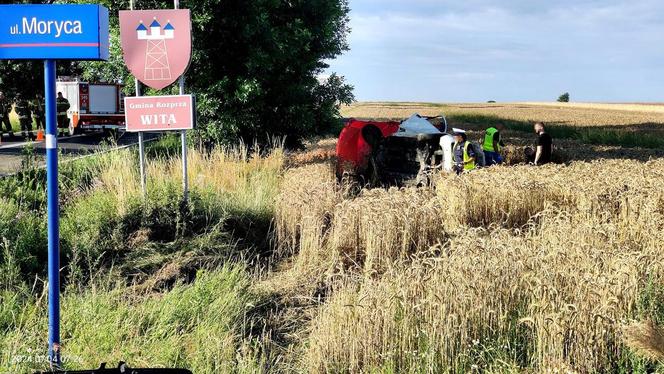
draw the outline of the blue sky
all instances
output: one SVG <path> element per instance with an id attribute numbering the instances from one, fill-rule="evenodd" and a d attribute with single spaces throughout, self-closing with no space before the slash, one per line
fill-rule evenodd
<path id="1" fill-rule="evenodd" d="M 345 76 L 354 87 L 357 100 L 423 101 L 440 102 L 529 101 L 553 101 L 562 93 L 569 90 L 574 101 L 629 102 L 648 101 L 664 102 L 664 0 L 350 0 L 352 33 L 349 37 L 351 50 L 331 63 L 331 70 Z"/>

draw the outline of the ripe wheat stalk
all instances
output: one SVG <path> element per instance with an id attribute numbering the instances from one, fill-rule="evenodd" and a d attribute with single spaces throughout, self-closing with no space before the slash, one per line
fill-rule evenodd
<path id="1" fill-rule="evenodd" d="M 462 176 L 439 176 L 435 191 L 423 189 L 366 190 L 358 195 L 345 194 L 326 165 L 295 168 L 287 174 L 277 208 L 277 232 L 297 260 L 336 280 L 333 294 L 312 320 L 304 362 L 311 373 L 343 370 L 361 372 L 381 368 L 397 372 L 494 370 L 502 372 L 529 366 L 543 371 L 590 372 L 607 370 L 628 349 L 622 343 L 622 327 L 635 313 L 635 306 L 649 281 L 661 285 L 664 273 L 664 257 L 658 235 L 664 228 L 664 162 L 603 161 L 539 168 L 493 168 Z"/>

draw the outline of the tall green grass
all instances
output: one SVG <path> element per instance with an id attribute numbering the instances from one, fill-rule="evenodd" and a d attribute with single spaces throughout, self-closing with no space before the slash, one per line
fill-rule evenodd
<path id="1" fill-rule="evenodd" d="M 63 359 L 68 369 L 96 368 L 102 362 L 114 363 L 125 361 L 136 367 L 161 367 L 170 366 L 190 368 L 196 374 L 231 372 L 256 372 L 258 363 L 248 339 L 243 338 L 248 325 L 247 314 L 258 301 L 249 289 L 250 280 L 241 266 L 226 266 L 212 272 L 200 272 L 192 284 L 179 284 L 169 291 L 161 294 L 146 294 L 109 279 L 104 279 L 104 285 L 65 294 L 62 300 L 62 333 Z M 33 362 L 42 359 L 45 351 L 44 346 L 47 336 L 47 317 L 43 296 L 21 296 L 16 293 L 0 293 L 0 372 L 21 373 L 45 368 Z"/>
<path id="2" fill-rule="evenodd" d="M 273 203 L 278 190 L 283 163 L 281 151 L 250 151 L 246 146 L 235 149 L 218 149 L 207 152 L 191 151 L 189 155 L 191 187 L 188 200 L 184 202 L 181 178 L 181 160 L 175 152 L 173 139 L 167 137 L 152 144 L 153 152 L 148 161 L 147 196 L 142 195 L 138 173 L 138 158 L 135 150 L 125 150 L 105 153 L 63 164 L 60 181 L 61 199 L 61 248 L 65 279 L 76 284 L 83 284 L 100 268 L 108 268 L 130 258 L 140 258 L 135 253 L 158 253 L 163 262 L 169 260 L 168 254 L 190 251 L 191 243 L 201 238 L 224 237 L 246 253 L 252 251 L 256 254 L 270 250 L 268 234 L 273 213 Z M 0 208 L 0 269 L 6 269 L 2 284 L 6 288 L 18 282 L 28 282 L 36 276 L 45 276 L 46 263 L 45 171 L 35 166 L 28 153 L 25 164 L 32 165 L 17 175 L 0 180 Z M 230 254 L 225 245 L 211 247 L 211 252 Z M 157 267 L 158 262 L 142 259 L 141 263 L 151 263 Z"/>
<path id="3" fill-rule="evenodd" d="M 132 150 L 110 152 L 63 164 L 61 183 L 61 247 L 63 292 L 62 315 L 62 339 L 68 369 L 98 366 L 100 362 L 126 361 L 137 366 L 184 366 L 197 373 L 256 372 L 260 359 L 248 333 L 253 330 L 244 319 L 258 299 L 249 290 L 250 279 L 244 266 L 233 265 L 244 259 L 253 260 L 270 254 L 269 231 L 283 166 L 283 155 L 279 149 L 263 151 L 243 147 L 205 151 L 191 150 L 189 156 L 190 190 L 187 201 L 183 197 L 181 160 L 173 148 L 175 143 L 166 139 L 155 144 L 147 164 L 148 180 L 146 196 L 141 191 L 136 151 Z M 44 171 L 31 166 L 23 172 L 0 182 L 0 191 L 18 190 L 0 201 L 0 372 L 21 372 L 46 368 L 43 359 L 47 327 L 45 310 L 46 242 Z"/>

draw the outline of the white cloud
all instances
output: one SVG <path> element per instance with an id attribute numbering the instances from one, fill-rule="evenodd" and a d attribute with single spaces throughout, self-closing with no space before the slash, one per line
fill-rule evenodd
<path id="1" fill-rule="evenodd" d="M 402 100 L 410 99 L 384 90 L 383 78 L 407 84 L 420 79 L 433 79 L 432 86 L 458 87 L 451 91 L 462 92 L 470 98 L 483 98 L 487 93 L 496 98 L 503 96 L 515 100 L 532 98 L 521 97 L 515 84 L 543 87 L 542 97 L 531 99 L 545 99 L 562 84 L 593 95 L 587 99 L 603 100 L 607 92 L 622 92 L 604 81 L 608 76 L 618 73 L 612 80 L 621 85 L 631 80 L 643 82 L 642 75 L 661 71 L 660 61 L 664 51 L 662 40 L 664 29 L 661 19 L 664 15 L 664 2 L 649 0 L 618 1 L 604 0 L 559 1 L 533 0 L 500 1 L 480 0 L 453 1 L 449 0 L 416 0 L 412 1 L 382 0 L 351 0 L 351 26 L 353 30 L 349 40 L 352 50 L 333 64 L 334 69 L 347 76 L 356 87 L 358 98 L 375 99 L 388 98 Z M 632 87 L 634 100 L 646 98 L 662 88 L 663 78 L 650 79 L 651 87 Z M 421 88 L 428 100 L 445 99 L 438 90 Z M 593 92 L 591 85 L 605 88 Z"/>

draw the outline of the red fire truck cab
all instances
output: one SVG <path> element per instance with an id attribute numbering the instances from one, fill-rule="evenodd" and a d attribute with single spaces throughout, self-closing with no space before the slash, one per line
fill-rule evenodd
<path id="1" fill-rule="evenodd" d="M 70 135 L 92 131 L 125 130 L 124 97 L 122 90 L 123 85 L 112 83 L 93 83 L 83 82 L 76 79 L 60 78 L 56 84 L 57 92 L 61 92 L 71 105 L 68 111 L 69 123 L 68 129 Z"/>

